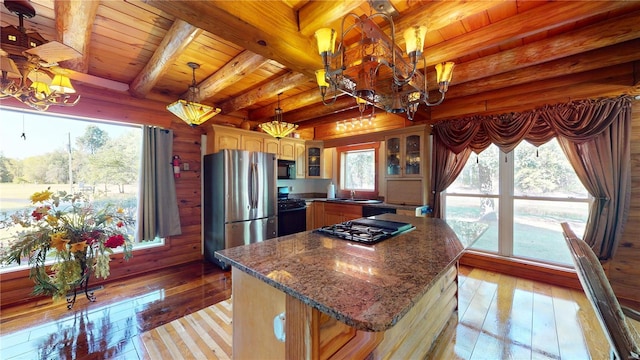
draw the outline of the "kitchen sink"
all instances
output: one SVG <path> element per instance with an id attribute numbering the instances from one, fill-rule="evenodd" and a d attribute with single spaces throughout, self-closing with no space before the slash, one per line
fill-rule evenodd
<path id="1" fill-rule="evenodd" d="M 342 202 L 347 203 L 371 204 L 383 203 L 382 202 L 381 200 L 367 199 L 362 199 L 354 198 L 356 199 L 346 198 L 336 198 L 332 199 L 328 199 L 328 201 Z"/>

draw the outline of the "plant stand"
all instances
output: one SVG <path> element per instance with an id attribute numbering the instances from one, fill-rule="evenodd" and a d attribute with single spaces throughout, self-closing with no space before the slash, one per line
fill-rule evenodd
<path id="1" fill-rule="evenodd" d="M 74 305 L 76 301 L 77 293 L 79 287 L 84 291 L 85 295 L 90 302 L 95 302 L 96 298 L 93 292 L 101 287 L 89 289 L 88 286 L 89 279 L 88 277 L 82 280 L 78 285 L 79 286 L 74 287 L 73 294 L 67 294 L 66 298 L 67 302 L 67 308 L 70 310 Z"/>

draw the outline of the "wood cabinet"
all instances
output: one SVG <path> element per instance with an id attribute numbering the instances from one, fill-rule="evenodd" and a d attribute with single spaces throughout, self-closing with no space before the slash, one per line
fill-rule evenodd
<path id="1" fill-rule="evenodd" d="M 323 142 L 319 141 L 308 141 L 306 144 L 306 178 L 322 178 L 323 172 L 323 151 L 324 149 Z"/>
<path id="2" fill-rule="evenodd" d="M 264 137 L 257 134 L 256 135 L 248 134 L 241 134 L 241 149 L 249 151 L 263 152 L 263 147 Z"/>
<path id="3" fill-rule="evenodd" d="M 280 141 L 277 139 L 271 137 L 269 138 L 264 138 L 263 143 L 263 148 L 264 152 L 270 153 L 278 155 L 280 151 Z"/>
<path id="4" fill-rule="evenodd" d="M 208 138 L 206 154 L 218 152 L 223 149 L 235 149 L 264 152 L 276 154 L 279 159 L 294 160 L 298 161 L 298 154 L 300 153 L 301 168 L 302 176 L 296 176 L 303 179 L 306 171 L 305 166 L 306 149 L 304 140 L 291 138 L 276 139 L 267 134 L 219 125 L 211 124 L 211 130 L 207 133 Z"/>
<path id="5" fill-rule="evenodd" d="M 386 187 L 385 202 L 393 204 L 408 205 L 425 205 L 428 201 L 427 197 L 429 186 L 430 167 L 429 154 L 430 139 L 427 126 L 419 125 L 405 129 L 392 131 L 385 135 L 385 153 L 383 157 L 383 164 Z"/>
<path id="6" fill-rule="evenodd" d="M 306 204 L 307 205 L 306 210 L 306 229 L 307 231 L 315 229 L 314 224 L 314 214 L 315 210 L 314 203 L 313 201 L 307 201 Z"/>
<path id="7" fill-rule="evenodd" d="M 356 219 L 362 217 L 362 206 L 354 204 L 342 204 L 336 203 L 328 202 L 324 204 L 324 209 L 323 226 L 330 225 L 343 222 L 350 220 Z"/>
<path id="8" fill-rule="evenodd" d="M 425 135 L 424 130 L 403 134 L 390 135 L 385 136 L 386 152 L 386 177 L 422 177 L 424 172 L 423 170 L 424 166 L 423 159 L 424 159 Z"/>
<path id="9" fill-rule="evenodd" d="M 279 144 L 279 149 L 278 158 L 288 160 L 295 160 L 295 151 L 296 141 L 292 139 L 280 139 Z"/>
<path id="10" fill-rule="evenodd" d="M 313 229 L 325 226 L 324 218 L 324 214 L 325 210 L 324 211 L 325 202 L 321 201 L 317 201 L 313 203 Z"/>
<path id="11" fill-rule="evenodd" d="M 296 179 L 302 179 L 306 177 L 306 145 L 302 142 L 296 142 L 294 149 L 294 159 L 296 163 Z"/>

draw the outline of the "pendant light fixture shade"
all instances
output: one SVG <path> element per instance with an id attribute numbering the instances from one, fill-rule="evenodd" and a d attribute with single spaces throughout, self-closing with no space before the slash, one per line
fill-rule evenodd
<path id="1" fill-rule="evenodd" d="M 196 102 L 197 97 L 199 90 L 196 85 L 195 74 L 195 70 L 199 68 L 200 65 L 189 61 L 188 66 L 192 68 L 193 77 L 192 79 L 192 83 L 189 87 L 186 100 L 182 99 L 176 101 L 166 107 L 169 111 L 191 126 L 197 126 L 205 122 L 214 116 L 220 113 L 221 109 Z"/>
<path id="2" fill-rule="evenodd" d="M 278 96 L 278 104 L 275 110 L 275 115 L 273 121 L 260 124 L 259 127 L 265 132 L 275 138 L 279 139 L 287 136 L 291 133 L 298 128 L 298 125 L 282 121 L 282 110 L 280 107 L 280 97 L 281 93 Z"/>

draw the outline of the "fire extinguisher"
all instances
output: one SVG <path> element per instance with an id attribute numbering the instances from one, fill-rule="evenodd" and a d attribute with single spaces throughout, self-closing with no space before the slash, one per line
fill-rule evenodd
<path id="1" fill-rule="evenodd" d="M 173 168 L 174 177 L 177 179 L 178 178 L 180 178 L 180 162 L 181 164 L 180 158 L 178 155 L 174 155 L 173 158 L 172 162 Z"/>

